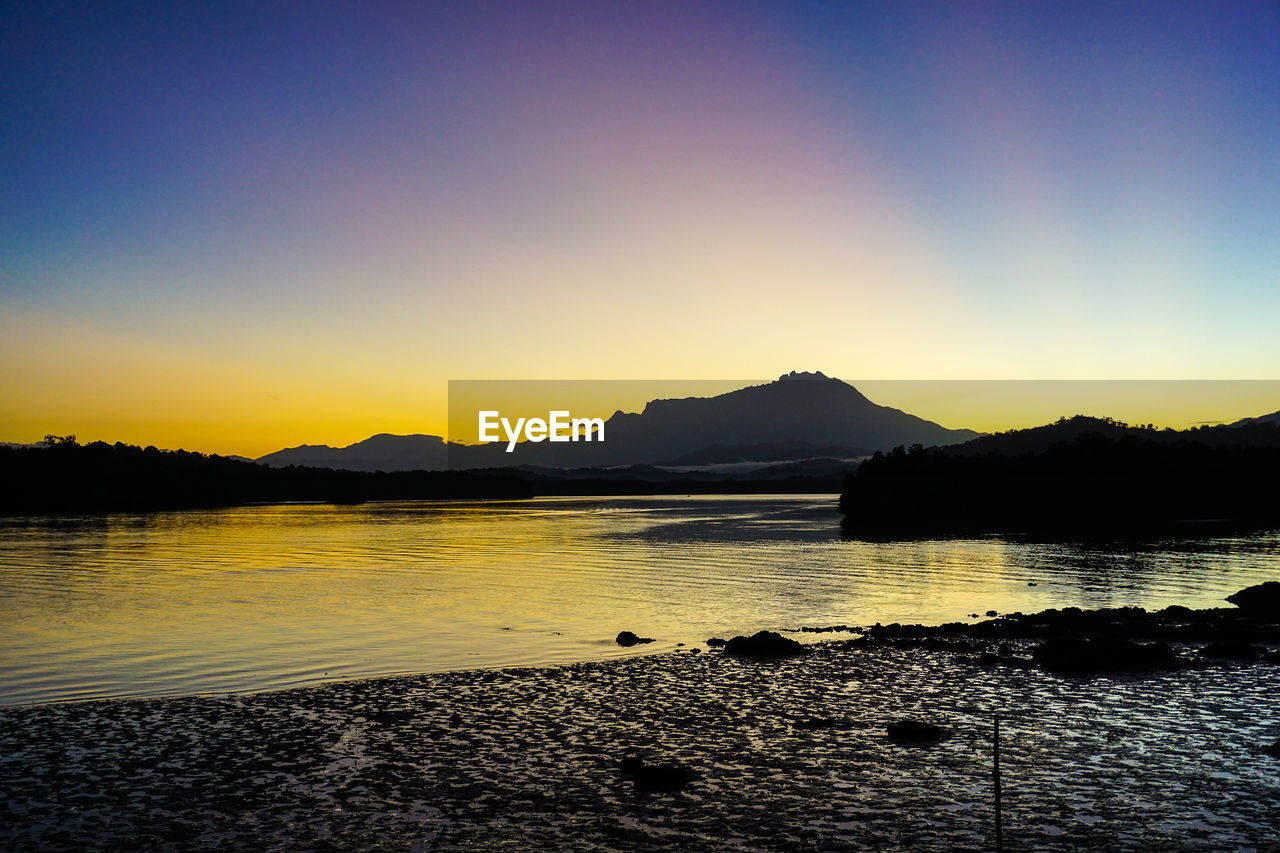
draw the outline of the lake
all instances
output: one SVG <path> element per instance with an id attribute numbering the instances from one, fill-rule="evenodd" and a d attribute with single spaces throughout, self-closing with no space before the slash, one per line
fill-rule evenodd
<path id="1" fill-rule="evenodd" d="M 710 636 L 817 625 L 968 620 L 970 614 L 1074 606 L 1224 606 L 1225 594 L 1280 575 L 1280 534 L 1133 543 L 1040 543 L 1001 538 L 874 542 L 841 539 L 834 495 L 769 496 L 601 497 L 498 502 L 373 503 L 355 506 L 285 505 L 87 517 L 0 519 L 0 705 L 104 698 L 253 691 L 400 673 L 554 664 L 700 645 Z M 657 639 L 650 645 L 622 650 L 612 639 L 624 629 Z"/>

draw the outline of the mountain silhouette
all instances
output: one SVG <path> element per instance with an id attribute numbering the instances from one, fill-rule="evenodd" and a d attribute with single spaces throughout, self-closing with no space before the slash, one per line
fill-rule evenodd
<path id="1" fill-rule="evenodd" d="M 337 448 L 326 445 L 302 445 L 273 452 L 258 458 L 257 462 L 273 467 L 285 467 L 291 465 L 369 472 L 376 471 L 440 470 L 447 468 L 447 454 L 445 442 L 440 436 L 416 434 L 403 436 L 383 433 L 344 447 Z"/>
<path id="2" fill-rule="evenodd" d="M 440 436 L 380 434 L 348 446 L 302 445 L 270 453 L 255 461 L 277 468 L 292 465 L 364 471 L 465 469 L 531 466 L 546 468 L 596 468 L 641 465 L 693 466 L 731 462 L 789 462 L 820 458 L 855 458 L 902 444 L 950 445 L 977 437 L 976 431 L 950 429 L 894 408 L 877 405 L 847 383 L 818 372 L 791 372 L 774 381 L 715 396 L 652 400 L 638 413 L 616 412 L 605 421 L 605 442 L 520 442 L 512 453 L 506 452 L 506 441 L 477 445 L 446 443 Z"/>
<path id="3" fill-rule="evenodd" d="M 605 421 L 604 442 L 521 443 L 509 454 L 504 443 L 449 447 L 450 467 L 463 468 L 533 465 L 548 467 L 609 467 L 640 464 L 669 464 L 678 459 L 716 458 L 768 448 L 775 461 L 785 461 L 829 454 L 834 447 L 859 455 L 904 444 L 950 445 L 977 437 L 973 430 L 951 429 L 891 407 L 876 405 L 850 384 L 818 373 L 792 372 L 773 382 L 747 387 L 715 396 L 652 400 L 638 413 L 616 412 Z M 787 443 L 795 449 L 790 455 L 777 453 Z"/>
<path id="4" fill-rule="evenodd" d="M 1280 426 L 1280 411 L 1255 417 L 1247 418 L 1242 419 L 1231 424 L 1232 427 L 1237 427 L 1261 423 L 1270 423 Z"/>

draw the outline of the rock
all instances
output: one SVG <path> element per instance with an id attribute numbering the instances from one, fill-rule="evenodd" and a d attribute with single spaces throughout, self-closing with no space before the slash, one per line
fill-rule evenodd
<path id="1" fill-rule="evenodd" d="M 994 617 L 998 616 L 998 612 L 993 609 L 985 612 L 986 617 Z"/>
<path id="2" fill-rule="evenodd" d="M 937 742 L 949 736 L 950 732 L 940 726 L 922 721 L 907 719 L 903 719 L 887 724 L 887 735 L 893 742 L 916 744 Z"/>
<path id="3" fill-rule="evenodd" d="M 673 762 L 649 764 L 641 756 L 631 755 L 621 760 L 619 766 L 624 776 L 631 779 L 637 789 L 649 791 L 677 791 L 683 789 L 695 776 L 694 772 L 686 766 Z"/>
<path id="4" fill-rule="evenodd" d="M 1081 674 L 1157 669 L 1178 666 L 1180 662 L 1173 650 L 1164 642 L 1141 644 L 1118 638 L 1060 638 L 1049 638 L 1032 652 L 1033 657 L 1045 670 L 1062 673 Z"/>
<path id="5" fill-rule="evenodd" d="M 1280 758 L 1280 739 L 1278 739 L 1268 747 L 1263 750 L 1264 754 L 1275 757 Z"/>
<path id="6" fill-rule="evenodd" d="M 1245 588 L 1227 597 L 1226 600 L 1234 604 L 1243 611 L 1255 616 L 1276 618 L 1280 616 L 1280 582 L 1268 581 L 1260 584 Z"/>
<path id="7" fill-rule="evenodd" d="M 724 649 L 727 654 L 751 657 L 778 657 L 805 654 L 805 647 L 797 641 L 770 631 L 760 631 L 750 637 L 736 636 L 726 642 Z"/>
<path id="8" fill-rule="evenodd" d="M 615 641 L 619 646 L 628 647 L 640 644 L 645 644 L 654 642 L 653 638 L 638 637 L 634 632 L 624 630 L 617 635 Z"/>
<path id="9" fill-rule="evenodd" d="M 708 639 L 705 644 L 709 647 L 721 647 L 725 646 L 727 641 L 721 638 L 714 637 Z"/>
<path id="10" fill-rule="evenodd" d="M 1259 659 L 1259 653 L 1257 648 L 1247 642 L 1236 640 L 1232 641 L 1211 642 L 1200 650 L 1200 656 L 1208 658 L 1212 658 L 1250 661 Z"/>

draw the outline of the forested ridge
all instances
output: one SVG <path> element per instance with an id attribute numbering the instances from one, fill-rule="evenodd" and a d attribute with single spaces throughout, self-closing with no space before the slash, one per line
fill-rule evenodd
<path id="1" fill-rule="evenodd" d="M 1215 521 L 1280 522 L 1280 430 L 1273 423 L 1177 430 L 1130 426 L 1114 420 L 1076 417 L 1045 427 L 987 436 L 952 448 L 898 447 L 889 453 L 876 453 L 845 479 L 839 506 L 848 529 L 871 531 L 963 532 L 972 533 L 1101 528 L 1121 531 L 1154 524 Z"/>

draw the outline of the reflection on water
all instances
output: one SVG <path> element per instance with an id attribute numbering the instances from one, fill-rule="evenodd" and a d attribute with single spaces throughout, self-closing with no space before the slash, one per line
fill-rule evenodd
<path id="1" fill-rule="evenodd" d="M 86 518 L 0 519 L 0 704 L 98 697 L 252 690 L 391 673 L 554 663 L 698 644 L 712 635 L 805 625 L 957 620 L 988 609 L 1032 611 L 1052 606 L 1216 606 L 1236 588 L 1275 577 L 1280 566 L 1280 534 L 1121 545 L 1026 543 L 1003 540 L 868 542 L 841 540 L 833 496 L 590 498 L 511 502 L 274 506 Z M 660 640 L 651 646 L 624 652 L 611 640 L 623 628 Z"/>

